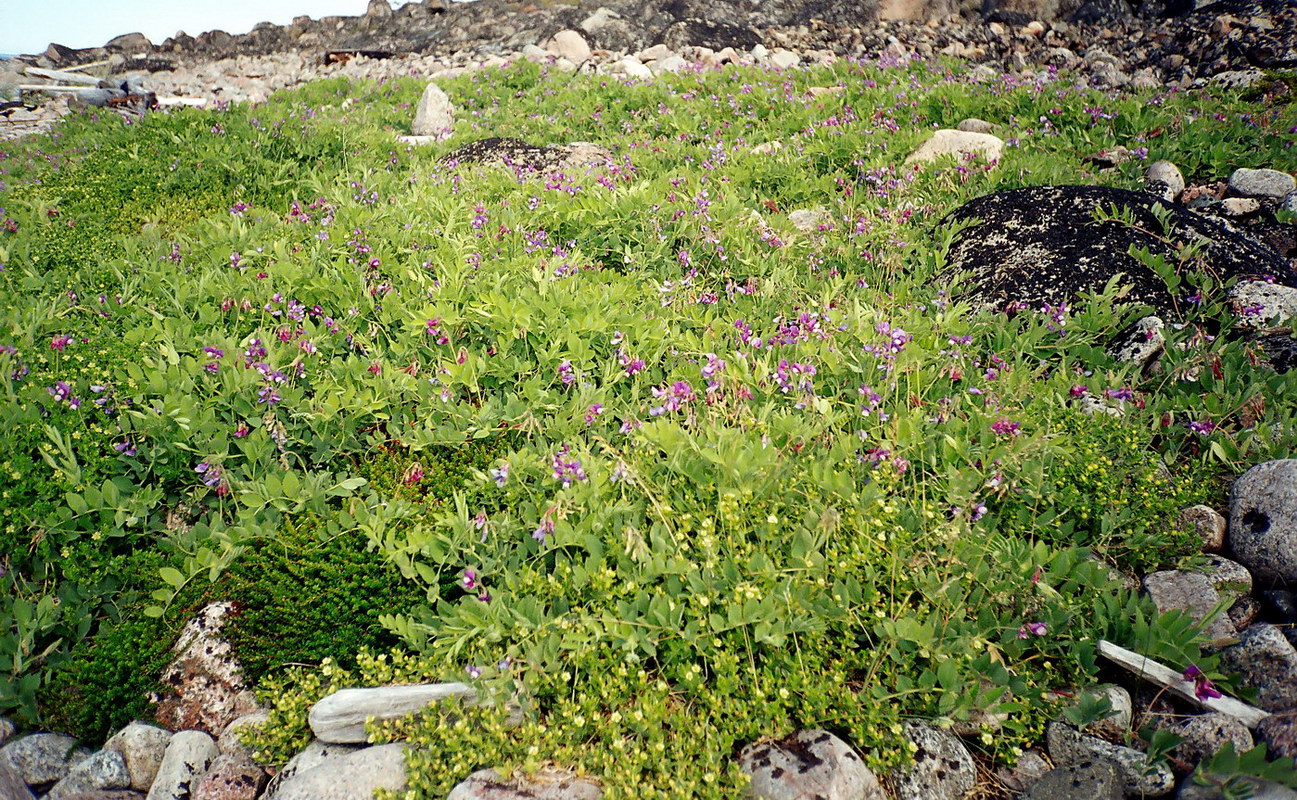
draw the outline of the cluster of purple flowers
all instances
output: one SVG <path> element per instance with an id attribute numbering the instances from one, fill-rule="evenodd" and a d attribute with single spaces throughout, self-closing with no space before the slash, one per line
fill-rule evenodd
<path id="1" fill-rule="evenodd" d="M 53 385 L 46 389 L 54 399 L 56 403 L 66 403 L 70 408 L 75 409 L 80 408 L 81 403 L 80 399 L 72 395 L 72 387 L 64 381 L 59 380 Z"/>
<path id="2" fill-rule="evenodd" d="M 215 489 L 217 496 L 224 497 L 228 495 L 230 490 L 222 468 L 219 464 L 202 461 L 194 468 L 195 472 L 201 476 L 204 485 Z"/>
<path id="3" fill-rule="evenodd" d="M 654 398 L 662 401 L 661 405 L 652 407 L 649 412 L 650 416 L 656 417 L 671 412 L 677 411 L 696 399 L 695 393 L 689 381 L 677 381 L 671 384 L 655 387 L 651 391 Z"/>
<path id="4" fill-rule="evenodd" d="M 781 392 L 787 393 L 794 390 L 802 393 L 813 394 L 813 378 L 816 373 L 816 368 L 808 363 L 790 362 L 786 359 L 781 359 L 777 366 L 776 377 Z"/>
<path id="5" fill-rule="evenodd" d="M 450 339 L 443 329 L 441 318 L 433 318 L 426 321 L 425 326 L 425 333 L 434 340 L 437 345 L 446 345 L 450 343 Z"/>
<path id="6" fill-rule="evenodd" d="M 587 477 L 580 460 L 569 455 L 569 449 L 567 445 L 562 445 L 552 458 L 552 477 L 560 482 L 563 488 L 569 488 L 573 483 L 586 481 Z"/>

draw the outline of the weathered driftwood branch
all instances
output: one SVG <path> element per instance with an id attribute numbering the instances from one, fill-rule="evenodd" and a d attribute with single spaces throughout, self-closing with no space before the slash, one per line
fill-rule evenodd
<path id="1" fill-rule="evenodd" d="M 46 69 L 35 67 L 29 67 L 24 71 L 28 75 L 44 78 L 70 84 L 75 84 L 89 86 L 97 86 L 100 79 L 79 73 L 59 70 Z"/>
<path id="2" fill-rule="evenodd" d="M 1251 729 L 1268 717 L 1269 713 L 1232 698 L 1197 697 L 1194 681 L 1185 679 L 1183 674 L 1141 655 L 1104 640 L 1098 642 L 1098 653 L 1120 666 L 1182 698 L 1209 710 L 1224 713 L 1237 719 Z"/>
<path id="3" fill-rule="evenodd" d="M 65 68 L 65 71 L 70 72 L 78 72 L 87 69 L 110 64 L 110 59 L 103 59 L 82 64 L 75 65 Z"/>
<path id="4" fill-rule="evenodd" d="M 95 87 L 89 86 L 66 86 L 34 84 L 19 84 L 18 89 L 22 91 L 75 94 L 84 93 L 101 91 Z"/>

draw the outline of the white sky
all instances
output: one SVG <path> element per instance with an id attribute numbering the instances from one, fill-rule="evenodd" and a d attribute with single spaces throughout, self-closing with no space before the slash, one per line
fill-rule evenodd
<path id="1" fill-rule="evenodd" d="M 206 30 L 219 29 L 232 33 L 245 33 L 261 20 L 286 25 L 296 16 L 362 15 L 366 9 L 368 0 L 190 0 L 186 2 L 171 0 L 0 0 L 0 53 L 40 53 L 51 41 L 75 48 L 96 47 L 118 34 L 140 31 L 156 44 L 181 30 L 194 36 Z M 403 0 L 397 0 L 394 5 L 404 5 Z"/>

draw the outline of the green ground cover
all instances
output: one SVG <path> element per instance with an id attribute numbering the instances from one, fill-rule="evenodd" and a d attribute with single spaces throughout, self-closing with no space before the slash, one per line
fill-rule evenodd
<path id="1" fill-rule="evenodd" d="M 1113 292 L 1061 309 L 971 315 L 955 287 L 936 284 L 951 233 L 939 220 L 964 201 L 998 189 L 1057 182 L 1140 186 L 1141 157 L 1101 175 L 1083 157 L 1117 143 L 1210 180 L 1245 165 L 1294 170 L 1294 107 L 1260 92 L 1117 93 L 1074 89 L 1072 81 L 968 83 L 957 66 L 842 63 L 788 74 L 741 67 L 663 77 L 647 86 L 520 65 L 443 82 L 460 113 L 454 139 L 428 148 L 398 146 L 423 84 L 319 82 L 254 107 L 177 111 L 126 124 L 112 115 L 72 117 L 55 136 L 0 148 L 0 420 L 1 712 L 97 738 L 141 713 L 174 632 L 207 599 L 238 601 L 233 645 L 276 713 L 257 743 L 268 760 L 283 760 L 306 741 L 305 708 L 331 687 L 407 679 L 473 679 L 488 693 L 523 693 L 532 717 L 511 731 L 488 709 L 410 721 L 414 792 L 437 798 L 475 767 L 563 763 L 600 777 L 609 796 L 730 796 L 742 782 L 728 756 L 743 742 L 812 725 L 843 733 L 879 767 L 905 758 L 898 724 L 911 715 L 957 722 L 976 712 L 1008 713 L 1003 729 L 976 742 L 993 759 L 1036 741 L 1052 713 L 1043 691 L 1091 677 L 1100 636 L 1215 676 L 1189 625 L 1121 589 L 1108 566 L 1134 572 L 1193 562 L 1192 538 L 1173 524 L 1184 504 L 1221 501 L 1221 476 L 1293 451 L 1295 379 L 1258 366 L 1248 344 L 1210 336 L 1222 312 L 1220 287 L 1175 331 L 1160 373 L 1145 379 L 1103 349 L 1140 311 L 1113 305 Z M 594 141 L 615 151 L 615 164 L 589 175 L 529 177 L 437 162 L 455 146 L 491 135 L 541 142 Z M 901 165 L 928 132 L 971 115 L 999 122 L 1008 145 L 1003 161 Z M 787 214 L 811 207 L 828 213 L 819 231 L 796 231 Z M 1081 393 L 1121 410 L 1121 419 L 1081 411 Z"/>

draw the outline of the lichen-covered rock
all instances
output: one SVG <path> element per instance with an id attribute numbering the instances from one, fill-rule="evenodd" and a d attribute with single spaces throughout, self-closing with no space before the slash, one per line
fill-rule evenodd
<path id="1" fill-rule="evenodd" d="M 1257 690 L 1255 705 L 1267 711 L 1285 712 L 1297 709 L 1297 651 L 1277 626 L 1262 623 L 1251 626 L 1240 634 L 1238 644 L 1221 649 L 1220 670 L 1239 674 L 1241 685 Z"/>
<path id="2" fill-rule="evenodd" d="M 1269 755 L 1273 758 L 1297 758 L 1297 711 L 1272 714 L 1258 723 L 1255 730 L 1256 738 L 1267 745 Z"/>
<path id="3" fill-rule="evenodd" d="M 1297 459 L 1283 459 L 1255 465 L 1233 483 L 1227 539 L 1234 558 L 1250 570 L 1254 577 L 1265 582 L 1297 582 Z"/>
<path id="4" fill-rule="evenodd" d="M 268 712 L 259 711 L 239 718 L 230 723 L 220 735 L 217 740 L 219 751 L 224 755 L 234 756 L 247 761 L 253 761 L 251 750 L 242 744 L 239 739 L 241 733 L 249 728 L 267 723 L 269 716 Z"/>
<path id="5" fill-rule="evenodd" d="M 364 745 L 332 744 L 314 740 L 285 764 L 272 779 L 266 791 L 266 796 L 271 797 L 276 794 L 278 787 L 298 774 L 311 770 L 319 766 L 339 760 L 348 755 L 359 750 L 364 749 Z"/>
<path id="6" fill-rule="evenodd" d="M 76 738 L 52 733 L 36 733 L 11 740 L 0 750 L 0 764 L 8 765 L 18 777 L 31 787 L 38 787 L 53 784 L 67 775 L 70 770 L 90 755 L 90 751 L 76 746 Z"/>
<path id="7" fill-rule="evenodd" d="M 476 772 L 454 787 L 445 800 L 599 800 L 603 793 L 598 785 L 589 780 L 576 777 L 566 772 L 557 771 L 541 772 L 531 777 L 503 776 L 493 769 L 484 769 Z"/>
<path id="8" fill-rule="evenodd" d="M 1020 796 L 1019 800 L 1095 800 L 1122 800 L 1124 795 L 1115 765 L 1107 759 L 1095 758 L 1085 758 L 1075 763 L 1059 767 L 1047 773 Z"/>
<path id="9" fill-rule="evenodd" d="M 160 696 L 155 713 L 159 722 L 173 730 L 201 730 L 216 737 L 235 719 L 258 710 L 254 694 L 245 683 L 241 666 L 233 656 L 229 645 L 219 634 L 234 607 L 232 603 L 220 602 L 205 606 L 182 630 L 174 649 L 175 657 L 162 673 L 161 682 L 169 688 Z"/>
<path id="10" fill-rule="evenodd" d="M 58 781 L 45 797 L 45 800 L 60 800 L 75 795 L 97 790 L 130 788 L 131 776 L 124 758 L 118 751 L 104 749 L 88 757 L 69 770 L 68 774 Z"/>
<path id="11" fill-rule="evenodd" d="M 153 782 L 166 750 L 168 744 L 173 734 L 169 731 L 137 721 L 133 721 L 115 734 L 104 745 L 104 750 L 114 750 L 122 754 L 131 777 L 129 788 L 139 791 L 148 791 Z"/>
<path id="12" fill-rule="evenodd" d="M 949 254 L 948 280 L 960 273 L 970 273 L 959 289 L 976 307 L 1001 309 L 1012 303 L 1035 312 L 1047 303 L 1055 306 L 1075 302 L 1082 294 L 1101 291 L 1113 277 L 1127 289 L 1125 301 L 1150 305 L 1165 319 L 1174 320 L 1178 307 L 1161 276 L 1127 253 L 1133 245 L 1175 261 L 1170 241 L 1203 241 L 1202 257 L 1209 270 L 1224 280 L 1231 277 L 1261 279 L 1269 273 L 1280 284 L 1297 286 L 1297 276 L 1283 258 L 1231 224 L 1167 205 L 1169 231 L 1164 235 L 1150 208 L 1161 200 L 1147 193 L 1096 186 L 1047 186 L 1007 190 L 980 197 L 955 210 L 946 220 L 951 223 L 981 220 L 955 235 Z M 1118 220 L 1098 221 L 1094 212 L 1113 206 L 1132 215 L 1134 226 Z"/>
<path id="13" fill-rule="evenodd" d="M 509 167 L 520 173 L 583 172 L 588 169 L 605 165 L 613 158 L 611 152 L 600 146 L 583 142 L 551 146 L 535 146 L 516 139 L 494 137 L 470 143 L 442 157 L 441 162 L 449 164 L 477 164 Z"/>
<path id="14" fill-rule="evenodd" d="M 1175 786 L 1174 774 L 1164 766 L 1150 763 L 1145 754 L 1132 748 L 1116 745 L 1096 737 L 1079 733 L 1063 723 L 1051 722 L 1047 728 L 1047 737 L 1050 756 L 1058 766 L 1078 764 L 1088 760 L 1109 760 L 1115 767 L 1124 792 L 1129 795 L 1153 797 L 1159 797 L 1169 793 Z"/>
<path id="15" fill-rule="evenodd" d="M 886 796 L 876 776 L 846 742 L 823 730 L 800 731 L 785 739 L 748 745 L 739 755 L 739 767 L 752 778 L 748 790 L 750 796 L 762 800 L 797 800 L 814 797 L 830 800 L 886 800 Z"/>
<path id="16" fill-rule="evenodd" d="M 1297 289 L 1263 281 L 1240 281 L 1229 289 L 1229 298 L 1233 308 L 1235 324 L 1245 328 L 1262 329 L 1276 327 L 1297 318 Z"/>
<path id="17" fill-rule="evenodd" d="M 1207 556 L 1208 566 L 1205 574 L 1222 598 L 1227 599 L 1236 599 L 1250 594 L 1253 587 L 1253 579 L 1251 573 L 1242 565 L 1237 562 L 1216 554 Z"/>
<path id="18" fill-rule="evenodd" d="M 1229 189 L 1239 195 L 1280 198 L 1297 189 L 1297 180 L 1290 174 L 1271 169 L 1257 169 L 1239 168 L 1232 173 L 1229 180 Z"/>
<path id="19" fill-rule="evenodd" d="M 1150 164 L 1145 173 L 1144 179 L 1146 190 L 1169 202 L 1173 201 L 1185 188 L 1185 181 L 1181 172 L 1174 163 L 1164 160 L 1159 160 Z"/>
<path id="20" fill-rule="evenodd" d="M 971 756 L 960 740 L 951 733 L 918 722 L 907 722 L 903 728 L 905 737 L 915 745 L 912 762 L 891 774 L 891 781 L 898 800 L 959 800 L 973 788 L 976 780 L 976 769 Z"/>
<path id="21" fill-rule="evenodd" d="M 1163 353 L 1165 345 L 1165 338 L 1161 330 L 1165 327 L 1163 320 L 1155 315 L 1139 319 L 1125 339 L 1113 348 L 1113 353 L 1116 359 L 1134 364 L 1142 372 L 1147 371 Z"/>

